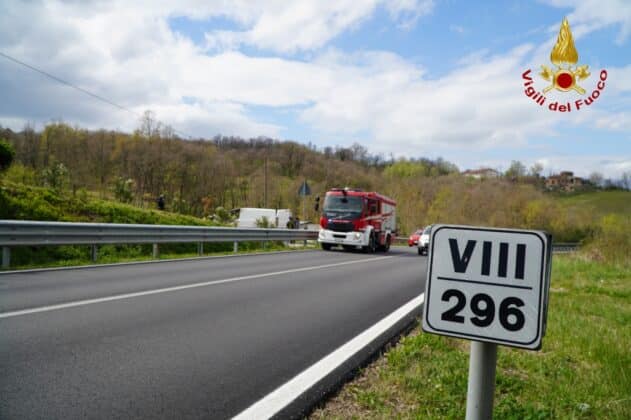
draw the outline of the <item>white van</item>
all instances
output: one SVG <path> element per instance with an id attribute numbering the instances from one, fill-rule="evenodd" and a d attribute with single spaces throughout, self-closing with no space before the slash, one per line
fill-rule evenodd
<path id="1" fill-rule="evenodd" d="M 280 228 L 286 228 L 289 221 L 292 216 L 292 213 L 290 209 L 278 209 L 276 213 L 276 226 Z"/>
<path id="2" fill-rule="evenodd" d="M 257 221 L 265 217 L 268 219 L 270 226 L 275 227 L 285 228 L 288 221 L 291 216 L 291 211 L 288 209 L 281 209 L 277 210 L 273 209 L 257 208 L 239 208 L 239 216 L 237 220 L 237 227 L 248 228 L 257 228 Z"/>

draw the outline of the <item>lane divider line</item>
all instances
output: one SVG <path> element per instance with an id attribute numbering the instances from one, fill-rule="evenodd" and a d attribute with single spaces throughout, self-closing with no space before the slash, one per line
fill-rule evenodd
<path id="1" fill-rule="evenodd" d="M 382 256 L 384 257 L 369 258 L 315 266 L 258 274 L 223 279 L 163 288 L 109 296 L 98 298 L 88 299 L 32 308 L 0 313 L 0 319 L 9 318 L 24 315 L 51 311 L 112 301 L 121 300 L 150 295 L 172 292 L 188 289 L 235 282 L 279 275 L 309 271 L 340 266 L 378 261 L 395 257 L 393 256 Z"/>
<path id="2" fill-rule="evenodd" d="M 312 365 L 234 417 L 232 420 L 268 419 L 274 416 L 311 388 L 345 362 L 394 325 L 424 303 L 424 292 L 405 304 L 375 324 Z"/>

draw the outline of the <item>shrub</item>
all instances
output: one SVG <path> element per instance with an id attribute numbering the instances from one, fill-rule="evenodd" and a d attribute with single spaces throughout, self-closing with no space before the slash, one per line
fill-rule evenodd
<path id="1" fill-rule="evenodd" d="M 231 215 L 230 212 L 223 207 L 220 206 L 215 209 L 214 219 L 220 223 L 227 224 L 227 223 L 231 223 L 233 220 Z"/>
<path id="2" fill-rule="evenodd" d="M 69 175 L 68 170 L 63 163 L 57 163 L 42 171 L 42 177 L 45 184 L 50 187 L 55 191 L 60 192 L 64 190 L 68 182 L 68 177 Z"/>
<path id="3" fill-rule="evenodd" d="M 587 255 L 595 259 L 602 260 L 627 267 L 631 267 L 631 216 L 611 214 L 603 217 L 595 230 L 589 243 L 586 248 Z"/>
<path id="4" fill-rule="evenodd" d="M 256 220 L 256 226 L 259 228 L 268 228 L 273 227 L 269 220 L 266 216 L 264 216 Z"/>
<path id="5" fill-rule="evenodd" d="M 0 172 L 7 170 L 13 161 L 15 156 L 15 151 L 12 145 L 5 140 L 0 138 Z"/>
<path id="6" fill-rule="evenodd" d="M 30 167 L 21 164 L 17 162 L 10 166 L 6 171 L 4 175 L 4 179 L 10 182 L 26 184 L 27 185 L 38 185 L 38 174 L 36 170 Z"/>
<path id="7" fill-rule="evenodd" d="M 124 203 L 130 203 L 133 199 L 133 188 L 134 184 L 133 180 L 128 178 L 118 177 L 115 182 L 114 189 L 114 194 L 117 200 Z"/>

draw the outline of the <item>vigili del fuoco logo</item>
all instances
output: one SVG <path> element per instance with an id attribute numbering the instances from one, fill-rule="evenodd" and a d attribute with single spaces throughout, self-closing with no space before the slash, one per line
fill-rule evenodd
<path id="1" fill-rule="evenodd" d="M 563 18 L 557 41 L 550 54 L 550 60 L 555 67 L 551 68 L 545 65 L 541 66 L 542 71 L 538 74 L 550 84 L 541 92 L 535 89 L 531 69 L 526 70 L 522 75 L 525 95 L 533 100 L 538 105 L 543 106 L 548 102 L 548 109 L 552 111 L 565 112 L 577 111 L 593 104 L 604 90 L 608 72 L 604 69 L 600 71 L 597 84 L 590 94 L 581 99 L 571 101 L 547 101 L 546 94 L 553 89 L 565 93 L 572 91 L 580 95 L 586 95 L 586 91 L 582 86 L 583 82 L 591 76 L 588 66 L 578 64 L 578 55 L 567 18 Z"/>

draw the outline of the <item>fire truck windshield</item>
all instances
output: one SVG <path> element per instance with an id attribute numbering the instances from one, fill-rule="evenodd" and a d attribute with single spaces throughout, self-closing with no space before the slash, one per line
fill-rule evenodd
<path id="1" fill-rule="evenodd" d="M 363 201 L 361 197 L 353 196 L 338 196 L 328 195 L 325 199 L 323 210 L 326 216 L 326 217 L 355 218 L 361 214 L 363 206 Z"/>

